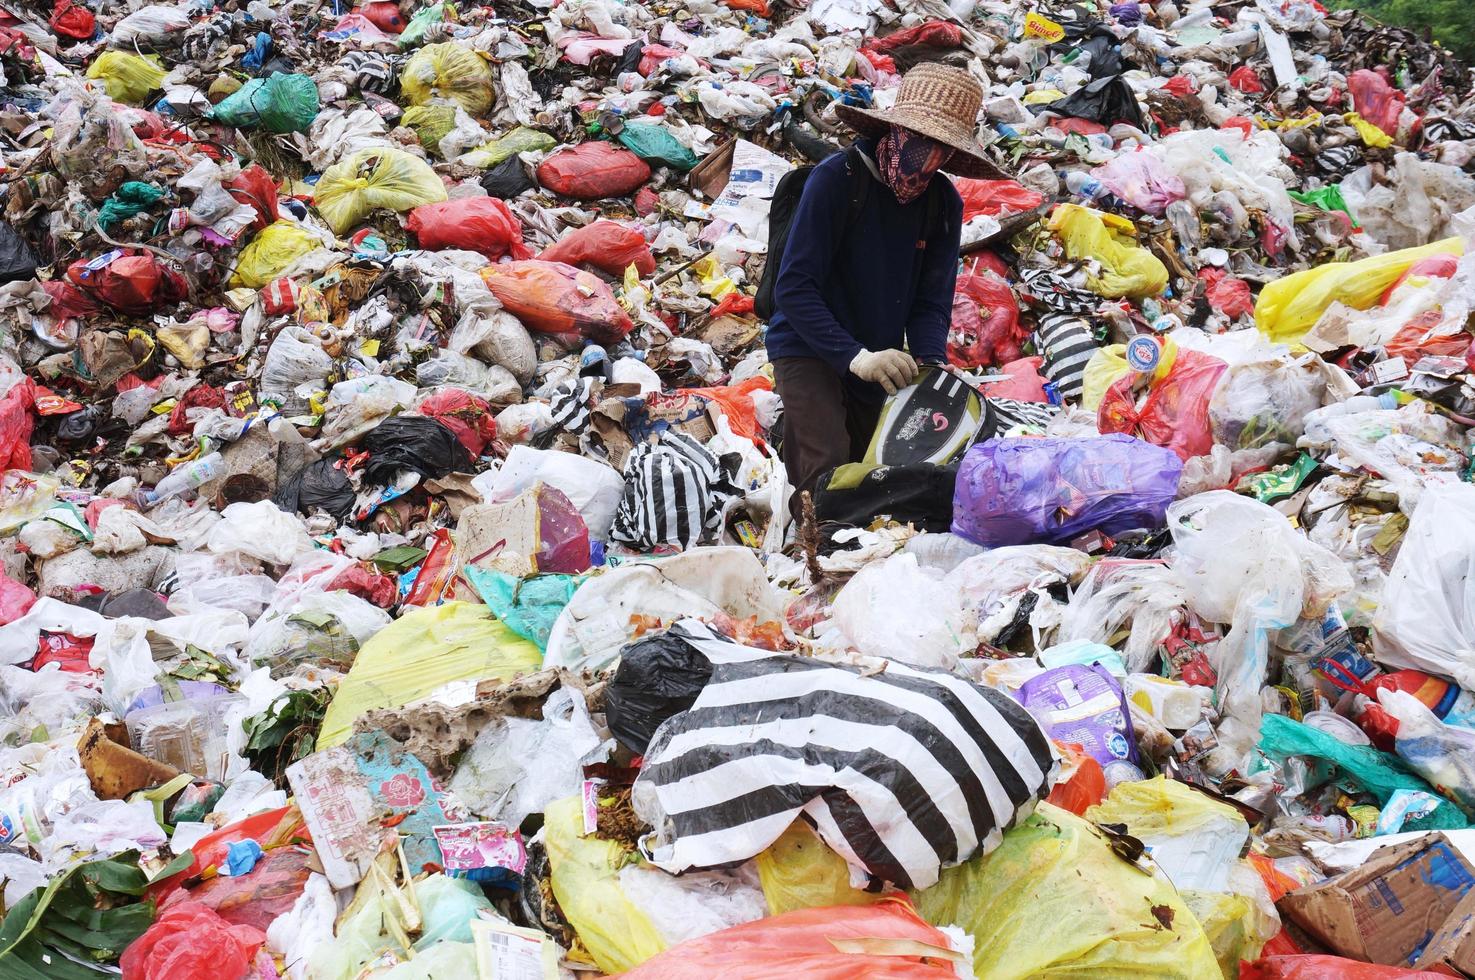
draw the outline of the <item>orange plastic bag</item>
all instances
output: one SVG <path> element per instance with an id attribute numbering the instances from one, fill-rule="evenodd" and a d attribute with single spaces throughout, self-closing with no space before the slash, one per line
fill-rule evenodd
<path id="1" fill-rule="evenodd" d="M 1170 359 L 1165 353 L 1163 360 L 1167 368 L 1159 367 L 1150 383 L 1147 397 L 1139 404 L 1132 386 L 1137 374 L 1132 371 L 1110 384 L 1098 408 L 1098 427 L 1101 434 L 1124 433 L 1172 450 L 1184 460 L 1211 452 L 1214 442 L 1209 416 L 1209 403 L 1227 365 L 1220 359 L 1191 350 L 1180 350 Z"/>
<path id="2" fill-rule="evenodd" d="M 579 199 L 592 199 L 626 196 L 650 179 L 651 168 L 633 152 L 602 140 L 594 140 L 552 154 L 537 167 L 537 179 L 543 187 L 558 194 Z"/>
<path id="3" fill-rule="evenodd" d="M 1100 763 L 1093 757 L 1085 753 L 1079 745 L 1065 744 L 1059 746 L 1067 761 L 1067 766 L 1047 797 L 1047 802 L 1080 816 L 1090 807 L 1100 804 L 1107 794 L 1104 771 Z"/>
<path id="4" fill-rule="evenodd" d="M 534 259 L 489 266 L 481 271 L 482 278 L 508 311 L 532 331 L 566 336 L 571 340 L 583 337 L 605 345 L 616 344 L 632 331 L 634 324 L 618 303 L 609 286 L 596 276 L 563 263 Z"/>
<path id="5" fill-rule="evenodd" d="M 1465 331 L 1463 321 L 1444 325 L 1444 312 L 1438 308 L 1417 314 L 1401 327 L 1385 347 L 1385 355 L 1390 358 L 1401 357 L 1411 367 L 1424 356 L 1440 356 L 1465 357 L 1472 345 L 1472 335 Z"/>
<path id="6" fill-rule="evenodd" d="M 265 940 L 265 933 L 250 926 L 228 924 L 210 909 L 197 903 L 186 902 L 162 912 L 152 925 L 122 953 L 121 964 L 123 980 L 214 980 L 219 977 L 242 977 Z"/>
<path id="7" fill-rule="evenodd" d="M 758 390 L 772 391 L 773 383 L 764 375 L 756 375 L 735 385 L 690 389 L 682 389 L 682 391 L 701 396 L 716 402 L 726 417 L 734 434 L 757 440 L 762 438 L 761 430 L 756 417 L 756 408 L 752 396 Z"/>
<path id="8" fill-rule="evenodd" d="M 947 936 L 921 919 L 908 901 L 898 897 L 865 906 L 834 906 L 804 909 L 757 920 L 681 943 L 618 976 L 627 980 L 709 980 L 714 977 L 730 977 L 745 980 L 895 980 L 957 980 L 953 963 L 967 963 L 964 956 L 951 948 Z"/>
<path id="9" fill-rule="evenodd" d="M 529 259 L 534 253 L 522 240 L 523 229 L 519 220 L 501 199 L 489 197 L 475 198 L 426 204 L 413 209 L 408 216 L 407 228 L 417 236 L 421 247 L 426 250 L 461 249 L 476 251 L 494 262 L 508 255 L 515 259 Z"/>
<path id="10" fill-rule="evenodd" d="M 996 216 L 1002 214 L 1013 214 L 1031 210 L 1044 202 L 1044 196 L 1013 180 L 1003 179 L 990 180 L 953 177 L 952 181 L 963 201 L 963 218 L 965 222 L 976 216 Z"/>
<path id="11" fill-rule="evenodd" d="M 1239 980 L 1444 980 L 1445 974 L 1393 966 L 1377 965 L 1331 955 L 1303 954 L 1295 955 L 1265 956 L 1254 962 L 1241 962 Z"/>
<path id="12" fill-rule="evenodd" d="M 638 230 L 607 220 L 599 220 L 567 234 L 537 256 L 541 260 L 559 262 L 576 266 L 587 264 L 614 276 L 623 276 L 625 269 L 633 264 L 641 277 L 652 275 L 656 268 L 656 262 L 644 237 Z"/>
<path id="13" fill-rule="evenodd" d="M 205 869 L 224 863 L 231 844 L 253 838 L 264 848 L 298 839 L 311 843 L 311 836 L 296 805 L 289 806 L 256 814 L 214 832 L 196 842 L 190 850 L 194 857 L 193 863 L 187 868 L 167 878 L 149 885 L 148 897 L 159 903 L 180 887 L 187 879 L 200 875 Z"/>

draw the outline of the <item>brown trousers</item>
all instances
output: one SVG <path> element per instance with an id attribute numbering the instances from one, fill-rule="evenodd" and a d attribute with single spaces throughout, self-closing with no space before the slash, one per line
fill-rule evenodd
<path id="1" fill-rule="evenodd" d="M 784 405 L 781 456 L 789 481 L 795 488 L 790 500 L 791 514 L 798 520 L 800 493 L 805 490 L 813 491 L 819 474 L 833 467 L 862 459 L 876 427 L 881 406 L 860 401 L 848 392 L 842 378 L 825 362 L 817 358 L 787 357 L 774 360 L 773 367 L 776 389 Z"/>

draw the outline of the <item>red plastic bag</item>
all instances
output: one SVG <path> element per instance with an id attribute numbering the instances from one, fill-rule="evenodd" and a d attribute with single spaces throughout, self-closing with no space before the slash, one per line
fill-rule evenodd
<path id="1" fill-rule="evenodd" d="M 1172 450 L 1184 460 L 1211 452 L 1214 443 L 1208 412 L 1210 400 L 1227 366 L 1220 358 L 1181 348 L 1165 372 L 1161 368 L 1150 383 L 1147 396 L 1140 404 L 1132 386 L 1136 373 L 1131 371 L 1108 388 L 1098 409 L 1098 429 L 1102 434 L 1124 433 Z"/>
<path id="2" fill-rule="evenodd" d="M 6 625 L 22 617 L 37 600 L 36 594 L 27 586 L 4 575 L 0 575 L 0 625 Z"/>
<path id="3" fill-rule="evenodd" d="M 629 195 L 651 177 L 650 167 L 633 152 L 604 140 L 593 140 L 552 154 L 537 167 L 537 179 L 543 187 L 558 194 L 579 199 L 594 199 Z"/>
<path id="4" fill-rule="evenodd" d="M 537 256 L 540 260 L 564 263 L 575 266 L 587 264 L 614 276 L 621 277 L 627 267 L 633 264 L 641 277 L 655 273 L 656 263 L 644 236 L 637 230 L 610 220 L 598 220 L 590 224 L 569 232 Z"/>
<path id="5" fill-rule="evenodd" d="M 958 367 L 970 369 L 990 366 L 1015 360 L 1021 355 L 1020 346 L 1027 334 L 1020 329 L 1018 304 L 1007 282 L 989 273 L 958 276 L 953 300 L 951 324 L 947 342 L 947 355 L 949 362 Z"/>
<path id="6" fill-rule="evenodd" d="M 1044 202 L 1044 196 L 1015 181 L 1006 179 L 988 180 L 990 179 L 953 178 L 953 183 L 963 201 L 963 218 L 965 222 L 978 215 L 993 216 L 1029 211 Z"/>
<path id="7" fill-rule="evenodd" d="M 497 429 L 492 406 L 483 398 L 463 389 L 451 387 L 442 387 L 424 401 L 416 410 L 418 414 L 436 419 L 449 428 L 474 459 L 482 455 L 490 442 L 496 438 Z"/>
<path id="8" fill-rule="evenodd" d="M 32 463 L 30 439 L 34 424 L 35 387 L 31 379 L 24 379 L 12 387 L 0 400 L 0 470 L 16 469 L 30 470 Z"/>
<path id="9" fill-rule="evenodd" d="M 1230 276 L 1223 276 L 1207 289 L 1207 299 L 1213 309 L 1232 318 L 1236 318 L 1252 313 L 1254 308 L 1254 299 L 1249 284 L 1244 280 Z"/>
<path id="10" fill-rule="evenodd" d="M 37 671 L 50 664 L 58 664 L 61 671 L 72 673 L 91 673 L 90 655 L 95 643 L 95 637 L 79 637 L 67 632 L 50 632 L 42 631 L 38 638 L 37 652 L 28 665 L 28 670 Z"/>
<path id="11" fill-rule="evenodd" d="M 57 0 L 48 24 L 56 34 L 79 40 L 89 40 L 95 32 L 96 26 L 95 14 L 87 7 L 76 0 Z"/>
<path id="12" fill-rule="evenodd" d="M 1406 102 L 1404 93 L 1392 87 L 1383 75 L 1368 69 L 1359 69 L 1348 76 L 1348 89 L 1353 99 L 1354 107 L 1358 114 L 1388 135 L 1397 135 L 1398 121 Z"/>
<path id="13" fill-rule="evenodd" d="M 278 809 L 252 815 L 210 834 L 196 842 L 190 849 L 195 859 L 190 866 L 173 875 L 151 884 L 148 889 L 148 896 L 158 902 L 162 902 L 180 888 L 186 880 L 200 875 L 205 869 L 223 864 L 227 856 L 230 844 L 254 838 L 265 850 L 281 844 L 300 840 L 310 844 L 311 836 L 297 807 L 290 805 Z"/>
<path id="14" fill-rule="evenodd" d="M 402 33 L 406 25 L 397 3 L 392 0 L 373 0 L 360 6 L 359 11 L 365 18 L 386 33 L 395 34 Z"/>
<path id="15" fill-rule="evenodd" d="M 1256 94 L 1266 92 L 1265 87 L 1258 73 L 1248 65 L 1241 65 L 1230 74 L 1228 79 L 1231 86 L 1238 91 L 1249 94 Z"/>
<path id="16" fill-rule="evenodd" d="M 1254 962 L 1241 962 L 1239 980 L 1447 980 L 1447 975 L 1436 972 L 1373 964 L 1330 955 L 1303 954 L 1265 956 Z"/>
<path id="17" fill-rule="evenodd" d="M 90 260 L 78 259 L 68 267 L 66 275 L 70 281 L 106 305 L 122 312 L 133 313 L 147 313 L 158 307 L 176 303 L 188 296 L 188 285 L 182 276 L 151 253 L 121 248 Z"/>
<path id="18" fill-rule="evenodd" d="M 917 45 L 953 49 L 961 47 L 963 43 L 962 30 L 958 25 L 948 21 L 933 20 L 895 32 L 885 37 L 871 42 L 867 46 L 875 51 L 884 53 L 894 51 L 900 48 Z"/>
<path id="19" fill-rule="evenodd" d="M 313 849 L 282 846 L 266 849 L 249 874 L 234 876 L 220 874 L 176 891 L 160 905 L 165 910 L 189 904 L 200 904 L 210 909 L 228 924 L 252 928 L 265 932 L 276 918 L 289 912 L 304 890 L 317 862 Z"/>
<path id="20" fill-rule="evenodd" d="M 1427 310 L 1415 316 L 1398 331 L 1385 347 L 1386 357 L 1402 357 L 1410 367 L 1425 355 L 1465 357 L 1471 348 L 1472 336 L 1464 330 L 1462 322 L 1444 325 L 1444 332 L 1436 332 L 1444 319 L 1443 310 Z"/>
<path id="21" fill-rule="evenodd" d="M 350 566 L 338 574 L 324 587 L 324 591 L 346 591 L 378 606 L 387 609 L 394 605 L 398 597 L 398 584 L 392 576 L 379 572 L 369 565 L 361 563 Z"/>
<path id="22" fill-rule="evenodd" d="M 224 408 L 226 400 L 224 389 L 201 384 L 192 388 L 179 398 L 171 412 L 167 431 L 172 435 L 182 435 L 193 431 L 195 423 L 186 416 L 191 408 Z"/>
<path id="23" fill-rule="evenodd" d="M 1032 402 L 1043 403 L 1049 400 L 1044 390 L 1047 380 L 1041 373 L 1043 357 L 1034 356 L 1009 362 L 999 367 L 999 373 L 1008 376 L 1009 380 L 984 383 L 979 389 L 985 396 Z"/>
<path id="24" fill-rule="evenodd" d="M 679 58 L 684 55 L 684 51 L 659 44 L 649 44 L 642 48 L 640 61 L 637 70 L 639 74 L 647 77 L 657 71 L 662 63 L 670 59 Z"/>
<path id="25" fill-rule="evenodd" d="M 228 924 L 209 908 L 198 903 L 186 902 L 162 912 L 152 925 L 123 952 L 120 963 L 124 980 L 213 980 L 244 976 L 265 940 L 265 933 L 254 927 Z"/>
<path id="26" fill-rule="evenodd" d="M 617 343 L 632 331 L 634 324 L 618 303 L 609 286 L 596 276 L 563 263 L 533 260 L 491 265 L 480 273 L 490 289 L 510 312 L 530 330 L 576 338 L 581 336 L 607 346 Z"/>
<path id="27" fill-rule="evenodd" d="M 404 606 L 430 606 L 454 598 L 454 581 L 459 568 L 455 553 L 455 544 L 448 529 L 440 528 L 434 532 L 428 555 L 418 567 L 415 578 L 405 598 Z"/>
<path id="28" fill-rule="evenodd" d="M 1070 775 L 1056 782 L 1046 801 L 1080 816 L 1091 806 L 1100 804 L 1107 794 L 1104 770 L 1099 761 L 1075 744 L 1066 743 L 1059 745 L 1071 768 Z"/>
<path id="29" fill-rule="evenodd" d="M 510 255 L 513 259 L 529 259 L 534 253 L 522 240 L 523 229 L 519 221 L 503 200 L 489 196 L 420 205 L 408 213 L 407 228 L 417 236 L 421 248 L 429 250 L 460 249 L 477 251 L 493 262 Z"/>
<path id="30" fill-rule="evenodd" d="M 258 216 L 249 229 L 253 233 L 265 228 L 280 217 L 276 180 L 259 164 L 253 164 L 243 169 L 236 177 L 222 183 L 222 187 L 239 203 L 249 206 L 256 210 Z"/>
<path id="31" fill-rule="evenodd" d="M 768 17 L 770 13 L 770 6 L 768 0 L 723 0 L 723 3 L 731 9 L 751 12 L 760 17 Z"/>
<path id="32" fill-rule="evenodd" d="M 627 980 L 709 980 L 714 977 L 730 977 L 745 980 L 901 980 L 929 978 L 955 980 L 958 975 L 948 958 L 952 948 L 947 935 L 923 921 L 905 898 L 889 898 L 872 905 L 809 908 L 763 918 L 681 943 L 618 976 Z M 914 945 L 870 952 L 864 947 L 867 940 L 895 940 Z M 927 956 L 924 947 L 935 947 L 936 955 Z"/>

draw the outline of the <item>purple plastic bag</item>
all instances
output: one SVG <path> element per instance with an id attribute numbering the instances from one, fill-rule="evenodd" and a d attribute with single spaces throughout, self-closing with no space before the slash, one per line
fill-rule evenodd
<path id="1" fill-rule="evenodd" d="M 1073 664 L 1049 670 L 1025 682 L 1015 696 L 1053 741 L 1078 745 L 1101 765 L 1109 786 L 1124 781 L 1144 778 L 1137 764 L 1137 745 L 1129 711 L 1120 685 L 1106 669 L 1097 664 L 1089 666 Z"/>
<path id="2" fill-rule="evenodd" d="M 1075 439 L 995 438 L 971 447 L 961 463 L 955 487 L 951 532 L 988 547 L 1031 543 L 1065 543 L 1094 528 L 1110 534 L 1137 528 L 1159 527 L 1176 492 L 1183 464 L 1175 452 L 1120 433 L 1097 437 Z"/>

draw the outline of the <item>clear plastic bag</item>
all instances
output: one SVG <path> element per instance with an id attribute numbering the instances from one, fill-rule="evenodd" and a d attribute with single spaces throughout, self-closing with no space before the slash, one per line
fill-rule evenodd
<path id="1" fill-rule="evenodd" d="M 1125 626 L 1130 629 L 1122 650 L 1124 663 L 1129 671 L 1141 671 L 1147 668 L 1176 624 L 1183 619 L 1187 593 L 1174 571 L 1162 562 L 1105 558 L 1094 566 L 1072 595 L 1063 615 L 1057 641 L 1082 640 L 1109 644 Z"/>
<path id="2" fill-rule="evenodd" d="M 272 564 L 287 565 L 303 552 L 312 551 L 313 545 L 298 517 L 281 510 L 269 500 L 251 503 L 239 502 L 231 504 L 221 511 L 221 520 L 211 528 L 207 540 L 208 549 L 216 554 L 241 553 Z"/>
<path id="3" fill-rule="evenodd" d="M 1315 355 L 1292 356 L 1288 354 L 1276 354 L 1246 363 L 1233 363 L 1215 390 L 1209 405 L 1209 414 L 1215 441 L 1233 450 L 1259 448 L 1276 443 L 1291 447 L 1303 432 L 1305 415 L 1321 406 L 1326 389 L 1326 375 L 1313 362 Z"/>
<path id="4" fill-rule="evenodd" d="M 915 554 L 896 554 L 884 562 L 865 565 L 841 590 L 833 603 L 833 621 L 850 643 L 864 655 L 894 659 L 914 666 L 950 669 L 956 665 L 959 656 L 973 645 L 964 629 L 965 619 L 957 591 L 939 572 L 919 567 Z"/>
<path id="5" fill-rule="evenodd" d="M 306 410 L 308 400 L 296 392 L 300 385 L 310 385 L 316 388 L 322 387 L 333 366 L 333 360 L 306 329 L 293 325 L 283 329 L 272 342 L 263 363 L 260 385 L 261 394 L 281 400 L 285 414 Z"/>

